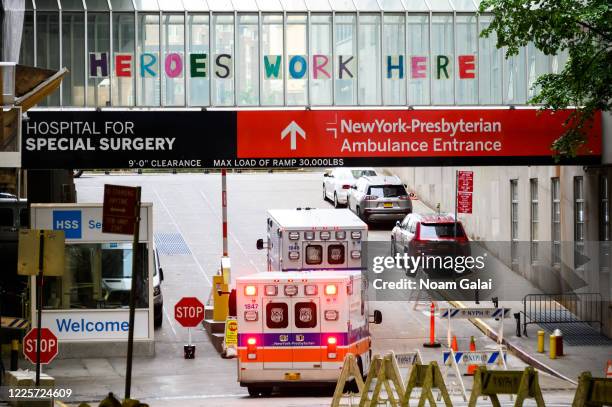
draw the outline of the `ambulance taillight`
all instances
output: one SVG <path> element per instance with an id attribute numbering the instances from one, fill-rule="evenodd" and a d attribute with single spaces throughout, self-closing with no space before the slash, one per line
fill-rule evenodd
<path id="1" fill-rule="evenodd" d="M 266 285 L 265 288 L 265 295 L 268 296 L 276 296 L 278 293 L 278 287 L 275 285 Z"/>
<path id="2" fill-rule="evenodd" d="M 331 236 L 330 237 L 331 233 L 328 231 L 321 231 L 320 234 L 320 239 L 323 240 L 329 240 Z"/>
<path id="3" fill-rule="evenodd" d="M 337 240 L 344 240 L 346 237 L 346 231 L 336 231 L 335 234 Z"/>
<path id="4" fill-rule="evenodd" d="M 361 258 L 361 252 L 358 250 L 355 250 L 351 251 L 351 258 L 353 259 L 357 259 Z"/>
<path id="5" fill-rule="evenodd" d="M 336 295 L 337 293 L 337 286 L 334 284 L 327 284 L 325 287 L 325 294 L 329 296 Z"/>
<path id="6" fill-rule="evenodd" d="M 311 284 L 309 284 L 304 286 L 305 295 L 310 296 L 318 295 L 317 294 L 317 285 Z"/>
<path id="7" fill-rule="evenodd" d="M 255 296 L 257 293 L 257 287 L 253 285 L 246 285 L 244 289 L 244 294 L 247 296 Z"/>
<path id="8" fill-rule="evenodd" d="M 351 234 L 352 239 L 357 240 L 361 239 L 362 236 L 361 231 L 352 231 Z"/>
<path id="9" fill-rule="evenodd" d="M 337 338 L 334 336 L 328 336 L 327 339 L 327 355 L 329 359 L 335 359 L 337 356 Z"/>
<path id="10" fill-rule="evenodd" d="M 255 337 L 251 337 L 247 339 L 247 358 L 250 359 L 257 359 L 256 348 L 257 341 Z"/>

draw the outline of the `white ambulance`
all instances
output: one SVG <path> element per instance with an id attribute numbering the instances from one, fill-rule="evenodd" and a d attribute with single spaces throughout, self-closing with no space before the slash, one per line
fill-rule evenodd
<path id="1" fill-rule="evenodd" d="M 366 242 L 368 228 L 366 224 L 348 209 L 323 209 L 299 208 L 289 209 L 269 210 L 267 220 L 267 244 L 261 238 L 257 242 L 257 249 L 267 248 L 267 257 L 268 271 L 292 271 L 322 269 L 331 270 L 362 270 L 362 242 Z"/>
<path id="2" fill-rule="evenodd" d="M 274 386 L 284 387 L 304 385 L 336 384 L 346 353 L 354 353 L 362 372 L 367 372 L 371 360 L 368 304 L 362 284 L 361 271 L 302 271 L 298 272 L 274 272 L 258 273 L 236 279 L 238 331 L 238 380 L 241 386 L 248 387 L 250 395 L 270 395 Z M 383 317 L 379 311 L 375 311 L 371 318 L 373 323 L 380 323 Z"/>

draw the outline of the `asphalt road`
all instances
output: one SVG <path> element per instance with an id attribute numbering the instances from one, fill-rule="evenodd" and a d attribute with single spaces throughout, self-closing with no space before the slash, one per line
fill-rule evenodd
<path id="1" fill-rule="evenodd" d="M 221 174 L 136 174 L 92 175 L 87 173 L 76 181 L 78 202 L 101 202 L 104 184 L 142 186 L 142 200 L 153 203 L 155 237 L 159 241 L 158 248 L 165 277 L 162 288 L 164 297 L 164 325 L 155 332 L 156 354 L 154 358 L 137 358 L 134 362 L 133 395 L 148 402 L 153 406 L 226 406 L 249 405 L 284 406 L 329 406 L 330 396 L 325 393 L 282 394 L 265 400 L 248 398 L 247 391 L 236 383 L 236 364 L 234 360 L 222 360 L 211 345 L 205 332 L 199 328 L 192 333 L 197 348 L 195 360 L 183 360 L 183 347 L 189 334 L 173 320 L 173 305 L 183 296 L 195 296 L 204 301 L 209 297 L 211 278 L 218 270 L 222 253 L 221 224 Z M 290 172 L 228 174 L 228 195 L 229 253 L 232 264 L 232 278 L 266 270 L 266 251 L 257 251 L 255 241 L 265 236 L 266 211 L 270 209 L 305 207 L 324 208 L 332 205 L 322 200 L 322 173 L 296 171 Z M 45 371 L 55 377 L 60 386 L 73 388 L 78 400 L 94 400 L 111 391 L 123 395 L 125 360 L 120 358 L 94 358 L 58 359 Z M 421 345 L 427 336 L 428 318 L 421 312 L 410 314 L 404 303 L 381 304 L 385 318 L 383 324 L 373 328 L 375 352 L 410 350 Z M 566 389 L 563 383 L 548 380 L 548 387 L 557 390 L 549 401 L 567 402 L 570 396 L 559 389 Z M 391 225 L 370 227 L 369 239 L 388 241 Z M 471 335 L 481 334 L 467 322 L 458 332 L 458 339 L 466 343 Z M 520 362 L 512 361 L 513 366 L 522 367 Z M 478 346 L 486 346 L 486 337 Z"/>

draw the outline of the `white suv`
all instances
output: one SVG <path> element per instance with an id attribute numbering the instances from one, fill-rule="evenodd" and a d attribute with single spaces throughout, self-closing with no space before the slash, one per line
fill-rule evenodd
<path id="1" fill-rule="evenodd" d="M 334 203 L 334 207 L 338 208 L 341 205 L 347 205 L 347 196 L 351 187 L 355 185 L 356 181 L 363 176 L 376 176 L 377 174 L 373 168 L 336 168 L 329 172 L 324 172 L 323 189 L 323 199 L 326 200 L 330 199 Z"/>

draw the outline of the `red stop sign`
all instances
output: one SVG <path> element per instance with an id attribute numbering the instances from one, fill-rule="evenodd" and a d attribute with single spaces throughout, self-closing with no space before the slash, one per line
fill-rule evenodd
<path id="1" fill-rule="evenodd" d="M 204 320 L 204 306 L 196 297 L 183 297 L 175 306 L 175 319 L 184 327 L 195 327 Z"/>
<path id="2" fill-rule="evenodd" d="M 58 353 L 58 340 L 54 333 L 48 328 L 41 328 L 40 355 L 40 364 L 48 364 L 55 358 Z M 34 364 L 37 362 L 36 354 L 37 352 L 37 328 L 32 328 L 25 336 L 23 340 L 23 350 L 24 356 Z"/>

